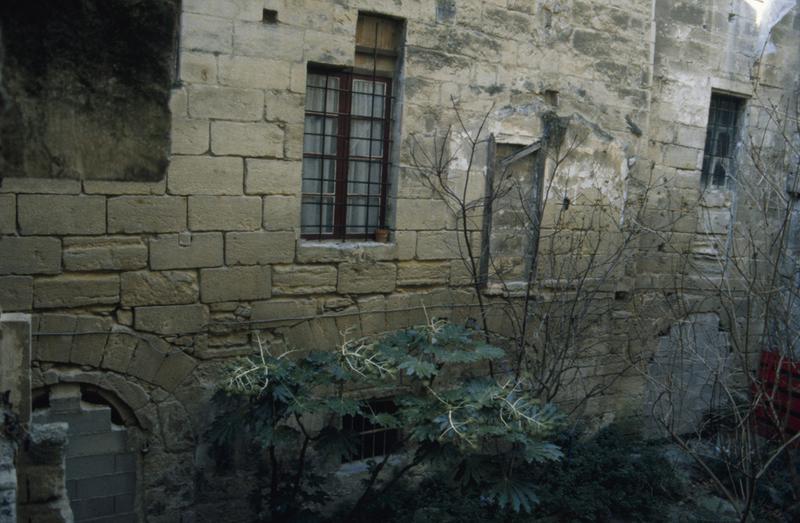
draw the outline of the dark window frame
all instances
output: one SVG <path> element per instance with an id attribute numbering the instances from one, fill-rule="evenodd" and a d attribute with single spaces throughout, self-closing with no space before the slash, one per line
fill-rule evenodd
<path id="1" fill-rule="evenodd" d="M 371 423 L 366 415 L 342 415 L 342 428 L 346 431 L 350 431 L 358 440 L 358 449 L 355 455 L 343 460 L 346 463 L 370 459 L 397 452 L 402 446 L 400 429 L 385 427 Z M 369 400 L 367 404 L 369 410 L 374 414 L 386 413 L 393 414 L 399 409 L 393 399 L 389 397 Z"/>
<path id="2" fill-rule="evenodd" d="M 303 168 L 303 181 L 319 181 L 319 192 L 302 191 L 301 206 L 314 205 L 313 199 L 317 198 L 316 206 L 319 210 L 319 224 L 307 225 L 301 221 L 301 238 L 312 240 L 344 240 L 353 239 L 370 240 L 374 238 L 375 229 L 386 229 L 391 146 L 393 98 L 392 91 L 392 76 L 373 73 L 364 75 L 358 71 L 308 64 L 307 78 L 316 75 L 326 76 L 323 98 L 327 106 L 328 92 L 337 92 L 338 112 L 328 112 L 326 107 L 321 111 L 310 111 L 306 105 L 305 116 L 321 116 L 323 121 L 322 134 L 311 132 L 304 126 L 304 142 L 303 159 L 309 158 L 322 159 L 317 177 L 310 176 Z M 372 130 L 368 139 L 371 148 L 373 142 L 379 141 L 383 147 L 380 159 L 381 171 L 378 182 L 371 182 L 371 166 L 376 157 L 370 155 L 365 157 L 350 155 L 351 128 L 353 120 L 379 121 L 383 126 L 383 136 L 372 138 Z M 350 163 L 353 159 L 365 161 L 368 165 L 366 204 L 367 210 L 362 232 L 347 232 L 356 225 L 347 223 L 347 211 L 354 206 L 348 203 L 348 184 L 350 180 Z M 371 94 L 373 101 L 369 106 L 373 109 L 375 97 L 384 96 L 383 117 L 351 115 L 353 93 L 352 84 L 354 79 L 380 83 L 386 87 L 383 95 L 376 94 L 374 90 Z M 324 190 L 324 178 L 325 160 L 333 160 L 335 165 L 333 207 L 333 220 L 330 232 L 323 232 L 322 214 L 324 210 L 323 197 L 327 194 Z M 373 227 L 369 222 L 370 198 L 374 197 L 372 191 L 374 185 L 378 186 L 379 209 L 377 226 Z M 306 152 L 305 141 L 307 136 L 322 136 L 323 140 L 320 153 Z M 337 132 L 332 135 L 326 133 L 326 118 L 332 116 L 338 119 Z M 334 154 L 326 154 L 325 141 L 328 137 L 336 140 L 336 150 Z M 328 78 L 338 78 L 339 88 L 328 88 Z M 320 87 L 307 84 L 307 89 Z"/>
<path id="3" fill-rule="evenodd" d="M 703 161 L 701 173 L 701 187 L 706 188 L 710 187 L 719 188 L 724 188 L 729 185 L 729 181 L 735 176 L 734 162 L 737 142 L 742 129 L 741 123 L 746 103 L 746 98 L 722 92 L 712 92 L 709 105 L 709 113 L 706 130 L 706 137 L 703 153 Z"/>

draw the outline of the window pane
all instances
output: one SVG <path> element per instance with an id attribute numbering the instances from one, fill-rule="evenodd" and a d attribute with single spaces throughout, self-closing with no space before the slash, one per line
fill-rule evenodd
<path id="1" fill-rule="evenodd" d="M 350 146 L 350 156 L 357 156 L 377 158 L 383 157 L 383 122 L 372 120 L 357 120 L 355 119 L 351 121 Z"/>
<path id="2" fill-rule="evenodd" d="M 307 115 L 305 119 L 304 153 L 324 154 L 335 155 L 337 151 L 338 118 L 327 118 L 320 116 Z M 323 133 L 323 123 L 325 128 Z M 324 143 L 324 153 L 323 150 L 323 141 Z"/>
<path id="3" fill-rule="evenodd" d="M 306 110 L 319 112 L 338 113 L 339 85 L 339 78 L 324 75 L 314 74 L 309 74 L 307 80 L 306 105 Z M 326 88 L 326 78 L 327 80 L 327 89 Z M 325 94 L 327 92 L 327 101 Z"/>
<path id="4" fill-rule="evenodd" d="M 305 193 L 333 193 L 335 189 L 336 163 L 335 160 L 305 157 L 303 160 L 303 174 L 302 191 Z"/>
<path id="5" fill-rule="evenodd" d="M 382 165 L 380 161 L 349 161 L 348 184 L 348 194 L 364 194 L 377 195 L 381 194 Z"/>
<path id="6" fill-rule="evenodd" d="M 347 234 L 366 234 L 374 232 L 378 225 L 380 205 L 380 197 L 349 196 L 347 203 Z"/>
<path id="7" fill-rule="evenodd" d="M 384 114 L 386 87 L 386 83 L 357 79 L 353 79 L 352 84 L 352 91 L 351 114 L 376 118 L 384 118 Z"/>
<path id="8" fill-rule="evenodd" d="M 333 219 L 334 201 L 332 197 L 303 196 L 301 220 L 303 234 L 331 234 L 333 230 Z"/>

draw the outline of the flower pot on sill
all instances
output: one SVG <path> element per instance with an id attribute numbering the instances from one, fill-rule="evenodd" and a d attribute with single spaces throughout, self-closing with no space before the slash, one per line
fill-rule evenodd
<path id="1" fill-rule="evenodd" d="M 390 233 L 389 229 L 381 228 L 377 228 L 374 233 L 375 241 L 381 243 L 387 243 L 389 239 L 389 233 Z"/>

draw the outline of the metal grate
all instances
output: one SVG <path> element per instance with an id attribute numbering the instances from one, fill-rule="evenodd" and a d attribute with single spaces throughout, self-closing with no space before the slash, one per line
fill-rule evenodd
<path id="1" fill-rule="evenodd" d="M 388 428 L 372 423 L 366 416 L 358 415 L 347 415 L 342 418 L 343 430 L 353 432 L 357 437 L 357 445 L 356 454 L 346 461 L 352 461 L 387 455 L 396 451 L 400 445 L 399 431 L 395 428 Z M 373 414 L 393 414 L 398 410 L 396 405 L 391 399 L 372 400 L 367 405 Z"/>
<path id="2" fill-rule="evenodd" d="M 733 160 L 738 129 L 737 127 L 739 118 L 743 105 L 743 99 L 727 95 L 712 93 L 707 129 L 701 180 L 701 184 L 705 187 L 709 185 L 716 186 L 725 186 L 728 178 L 732 173 Z"/>

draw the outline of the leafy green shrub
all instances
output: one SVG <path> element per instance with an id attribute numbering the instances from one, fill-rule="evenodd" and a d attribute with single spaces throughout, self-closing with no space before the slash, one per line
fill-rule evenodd
<path id="1" fill-rule="evenodd" d="M 606 521 L 613 518 L 629 521 L 660 521 L 666 517 L 665 508 L 670 502 L 680 498 L 682 485 L 671 465 L 656 448 L 612 425 L 604 429 L 592 438 L 584 441 L 577 440 L 573 435 L 565 434 L 559 439 L 566 455 L 561 462 L 547 464 L 533 474 L 540 494 L 540 504 L 537 508 L 537 514 L 555 516 L 561 521 Z"/>
<path id="2" fill-rule="evenodd" d="M 367 502 L 387 496 L 410 470 L 423 467 L 448 470 L 460 486 L 480 492 L 485 503 L 501 510 L 531 511 L 536 501 L 534 486 L 516 473 L 526 464 L 556 460 L 562 456 L 558 447 L 547 440 L 561 418 L 552 406 L 542 406 L 514 380 L 481 376 L 490 362 L 504 358 L 504 350 L 484 343 L 481 332 L 437 321 L 425 326 L 398 331 L 376 339 L 363 339 L 345 343 L 338 352 L 289 352 L 274 356 L 262 346 L 259 354 L 231 367 L 215 399 L 217 415 L 208 434 L 216 457 L 222 462 L 235 443 L 243 439 L 265 459 L 254 498 L 262 521 L 294 521 L 308 519 L 331 499 L 325 488 L 323 462 L 334 465 L 353 455 L 356 436 L 340 426 L 342 416 L 363 416 L 377 427 L 402 428 L 402 441 L 413 452 L 400 467 L 387 466 L 389 455 L 371 461 L 361 496 L 342 515 L 343 521 L 374 520 L 367 515 Z M 347 393 L 359 389 L 391 390 L 398 409 L 392 413 L 374 413 L 367 402 Z M 326 420 L 322 430 L 312 430 L 310 421 Z"/>

